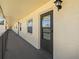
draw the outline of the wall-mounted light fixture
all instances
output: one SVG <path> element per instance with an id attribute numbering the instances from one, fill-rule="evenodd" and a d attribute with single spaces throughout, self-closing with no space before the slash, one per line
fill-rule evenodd
<path id="1" fill-rule="evenodd" d="M 58 12 L 62 7 L 62 4 L 61 6 L 62 1 L 61 0 L 57 0 L 54 2 L 56 6 L 58 8 Z"/>

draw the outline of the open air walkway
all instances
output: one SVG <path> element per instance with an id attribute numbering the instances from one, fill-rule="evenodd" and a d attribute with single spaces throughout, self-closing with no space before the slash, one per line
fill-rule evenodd
<path id="1" fill-rule="evenodd" d="M 35 48 L 30 44 L 23 39 L 21 37 L 11 30 L 8 32 L 8 40 L 6 41 L 7 43 L 6 47 L 5 58 L 3 59 L 52 59 L 52 57 L 49 53 L 45 52 L 47 51 L 39 50 Z"/>

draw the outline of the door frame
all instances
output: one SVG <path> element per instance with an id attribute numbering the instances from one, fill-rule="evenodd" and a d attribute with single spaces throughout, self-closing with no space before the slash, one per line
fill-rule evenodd
<path id="1" fill-rule="evenodd" d="M 51 36 L 52 48 L 51 46 L 52 50 L 52 58 L 53 56 L 53 10 L 52 10 L 50 11 L 49 11 L 40 15 L 40 49 L 42 49 L 41 44 L 42 39 L 43 35 L 42 32 L 43 34 L 42 29 L 42 17 L 49 15 L 50 15 L 51 19 L 50 23 L 51 22 L 50 24 L 52 33 Z"/>

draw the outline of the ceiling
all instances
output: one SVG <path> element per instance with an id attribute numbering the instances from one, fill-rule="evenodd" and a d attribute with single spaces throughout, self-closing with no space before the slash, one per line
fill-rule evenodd
<path id="1" fill-rule="evenodd" d="M 10 23 L 14 21 L 14 20 L 18 20 L 24 17 L 38 8 L 49 1 L 51 0 L 0 0 L 0 4 L 3 10 L 3 12 L 7 20 L 9 20 Z"/>

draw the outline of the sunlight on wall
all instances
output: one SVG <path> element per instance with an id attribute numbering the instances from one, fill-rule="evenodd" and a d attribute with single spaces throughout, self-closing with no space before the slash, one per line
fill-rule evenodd
<path id="1" fill-rule="evenodd" d="M 19 21 L 22 23 L 22 31 L 20 32 L 20 36 L 21 36 L 27 41 L 32 44 L 32 45 L 38 49 L 40 49 L 40 15 L 51 10 L 53 10 L 53 0 L 50 0 L 49 2 L 45 4 L 41 7 L 30 14 Z M 27 24 L 30 19 L 33 19 L 33 33 L 32 34 L 27 32 Z M 17 32 L 17 29 L 14 29 L 15 32 Z M 16 26 L 16 25 L 15 24 L 15 26 Z M 29 36 L 30 36 L 30 37 L 29 38 Z"/>
<path id="2" fill-rule="evenodd" d="M 54 59 L 79 59 L 79 25 L 78 27 L 79 23 L 79 7 L 78 9 L 79 3 L 78 4 L 79 0 L 74 1 L 76 0 L 71 1 L 73 0 L 63 0 L 62 9 L 58 12 L 56 7 L 54 5 Z"/>
<path id="3" fill-rule="evenodd" d="M 46 4 L 35 11 L 27 16 L 23 19 L 20 20 L 21 23 L 22 21 L 22 31 L 20 32 L 20 36 L 21 36 L 27 41 L 32 44 L 32 45 L 38 49 L 40 48 L 40 16 L 41 14 L 46 12 L 50 10 L 53 10 L 54 7 L 54 18 L 53 22 L 54 26 L 54 31 L 53 36 L 54 34 L 53 38 L 54 36 L 53 42 L 54 46 L 53 44 L 54 48 L 53 46 L 54 52 L 54 59 L 79 59 L 79 25 L 78 27 L 79 23 L 79 7 L 78 9 L 79 5 L 79 0 L 74 1 L 76 0 L 71 1 L 73 0 L 63 0 L 62 8 L 58 13 L 56 6 L 53 6 L 53 2 L 51 1 Z M 33 18 L 33 27 L 35 30 L 34 29 L 32 34 L 31 34 L 27 32 L 27 23 L 29 19 L 30 19 Z M 13 29 L 16 33 L 17 31 L 17 29 L 15 29 L 17 28 Z M 16 28 L 16 24 L 15 26 Z"/>

